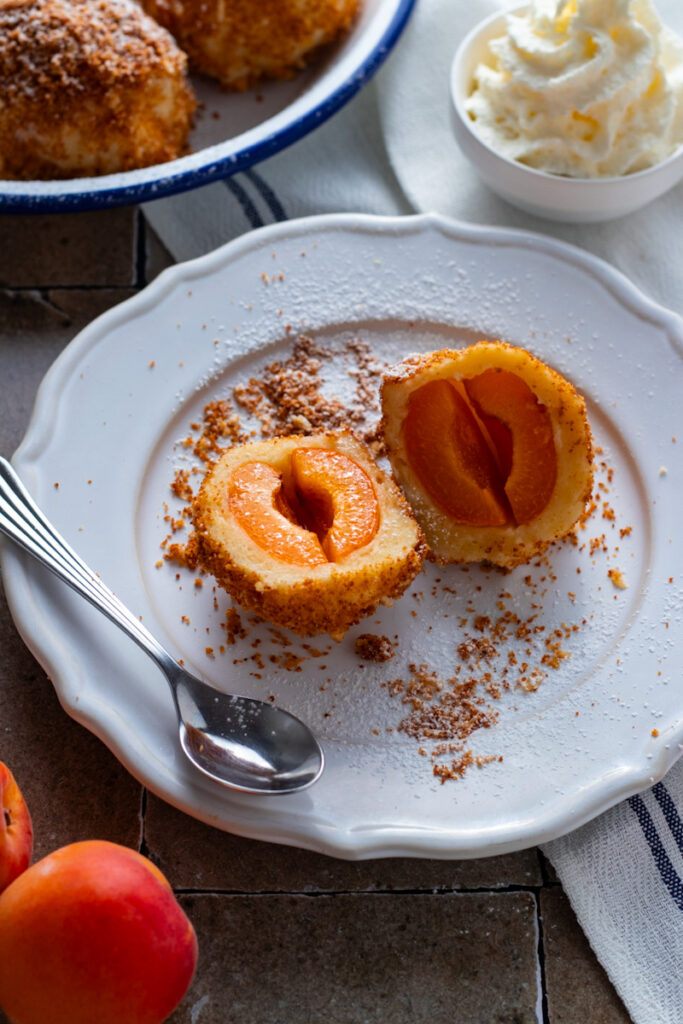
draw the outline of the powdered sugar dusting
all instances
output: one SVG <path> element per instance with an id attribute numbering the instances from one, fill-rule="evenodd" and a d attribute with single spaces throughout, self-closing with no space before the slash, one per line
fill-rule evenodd
<path id="1" fill-rule="evenodd" d="M 2 100 L 8 103 L 20 95 L 30 96 L 36 93 L 48 98 L 60 90 L 85 92 L 117 82 L 145 79 L 160 65 L 173 74 L 185 70 L 186 59 L 168 32 L 147 16 L 133 0 L 5 0 L 0 6 L 0 77 Z"/>

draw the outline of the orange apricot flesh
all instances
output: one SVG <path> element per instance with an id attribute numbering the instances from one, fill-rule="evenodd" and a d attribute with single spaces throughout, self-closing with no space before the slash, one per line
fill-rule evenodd
<path id="1" fill-rule="evenodd" d="M 554 489 L 557 476 L 557 459 L 550 416 L 546 408 L 541 404 L 525 381 L 511 371 L 495 368 L 488 370 L 465 382 L 467 393 L 490 432 L 495 444 L 501 445 L 501 469 L 505 476 L 504 488 L 515 520 L 519 525 L 531 522 L 546 508 Z M 510 455 L 503 451 L 502 439 L 509 436 L 512 442 Z"/>
<path id="2" fill-rule="evenodd" d="M 323 517 L 318 519 L 318 529 L 323 532 L 322 547 L 329 561 L 336 562 L 369 543 L 379 528 L 379 503 L 371 481 L 363 469 L 344 454 L 319 448 L 302 448 L 293 452 L 291 462 L 295 487 L 303 504 L 309 508 L 324 509 Z"/>
<path id="3" fill-rule="evenodd" d="M 237 522 L 257 545 L 273 557 L 289 564 L 310 567 L 340 561 L 372 540 L 379 526 L 379 504 L 372 483 L 364 470 L 346 455 L 319 448 L 299 448 L 291 454 L 288 487 L 279 469 L 262 462 L 245 462 L 234 471 L 228 484 L 228 505 Z"/>
<path id="4" fill-rule="evenodd" d="M 311 566 L 326 564 L 327 560 L 317 535 L 294 522 L 294 515 L 284 497 L 282 475 L 273 467 L 263 462 L 249 462 L 237 468 L 230 478 L 228 490 L 229 507 L 238 523 L 256 544 L 275 558 L 294 565 Z"/>
<path id="5" fill-rule="evenodd" d="M 494 458 L 479 428 L 469 405 L 450 381 L 439 379 L 427 383 L 412 394 L 403 430 L 408 459 L 432 500 L 457 521 L 493 526 L 504 525 L 509 517 Z"/>
<path id="6" fill-rule="evenodd" d="M 430 381 L 411 395 L 403 432 L 409 462 L 432 500 L 456 521 L 475 526 L 501 526 L 511 522 L 521 525 L 533 521 L 548 505 L 556 482 L 557 462 L 550 415 L 525 382 L 514 372 L 495 368 L 487 370 L 458 384 L 445 378 Z"/>

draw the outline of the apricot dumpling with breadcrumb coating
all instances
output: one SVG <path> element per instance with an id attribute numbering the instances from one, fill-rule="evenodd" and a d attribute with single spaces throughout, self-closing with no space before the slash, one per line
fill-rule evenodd
<path id="1" fill-rule="evenodd" d="M 332 41 L 349 28 L 359 9 L 361 0 L 142 0 L 144 8 L 161 24 L 168 28 L 188 55 L 193 70 L 219 80 L 228 89 L 243 90 L 266 78 L 285 78 L 304 66 L 319 47 Z"/>
<path id="2" fill-rule="evenodd" d="M 149 18 L 133 0 L 0 0 L 0 179 L 60 179 L 122 172 L 175 159 L 186 150 L 196 100 L 187 78 L 187 59 L 168 32 Z"/>
<path id="3" fill-rule="evenodd" d="M 425 548 L 423 536 L 395 482 L 376 465 L 367 448 L 346 430 L 306 436 L 292 436 L 248 443 L 228 450 L 208 472 L 192 505 L 200 563 L 237 602 L 265 619 L 308 637 L 324 631 L 338 640 L 348 628 L 383 604 L 398 598 L 421 569 Z"/>
<path id="4" fill-rule="evenodd" d="M 568 534 L 585 515 L 592 488 L 592 440 L 583 399 L 566 379 L 525 350 L 502 342 L 483 341 L 460 350 L 446 350 L 409 358 L 385 376 L 382 386 L 382 428 L 392 468 L 424 533 L 434 559 L 442 563 L 486 561 L 509 569 L 538 555 L 552 542 Z"/>

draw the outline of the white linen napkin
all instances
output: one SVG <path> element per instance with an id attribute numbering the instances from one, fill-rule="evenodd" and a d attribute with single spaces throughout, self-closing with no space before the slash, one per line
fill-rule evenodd
<path id="1" fill-rule="evenodd" d="M 479 19 L 508 4 L 487 0 L 420 0 L 400 43 L 376 78 L 337 115 L 298 143 L 251 170 L 195 191 L 146 205 L 146 217 L 176 260 L 196 257 L 256 226 L 279 220 L 327 212 L 351 211 L 393 215 L 433 210 L 463 221 L 536 230 L 579 245 L 615 265 L 650 297 L 683 315 L 683 184 L 638 213 L 604 225 L 567 225 L 534 218 L 497 199 L 479 180 L 459 152 L 449 128 L 448 71 L 458 41 Z M 683 763 L 682 759 L 650 792 L 630 798 L 589 824 L 542 847 L 555 868 L 585 933 L 636 1024 L 681 1024 L 683 1020 Z M 683 4 L 678 0 L 658 0 L 657 7 L 665 22 L 683 36 Z"/>

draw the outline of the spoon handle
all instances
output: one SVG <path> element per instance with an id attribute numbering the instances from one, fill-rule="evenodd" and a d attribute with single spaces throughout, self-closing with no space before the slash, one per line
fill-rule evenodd
<path id="1" fill-rule="evenodd" d="M 0 456 L 0 532 L 4 533 L 102 612 L 125 632 L 156 661 L 165 672 L 172 658 L 142 624 L 73 550 L 42 513 L 7 460 Z"/>

